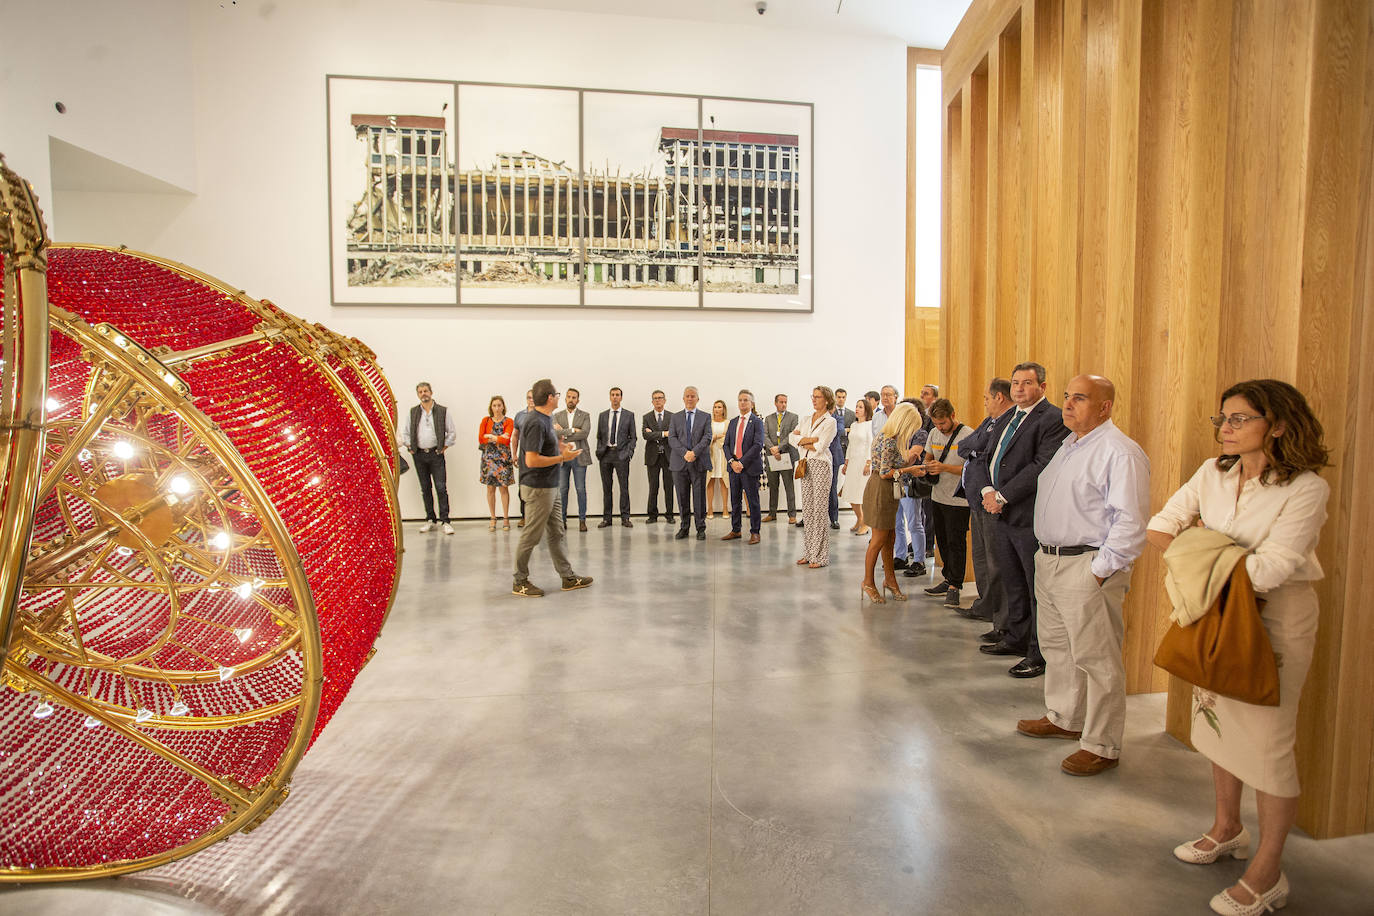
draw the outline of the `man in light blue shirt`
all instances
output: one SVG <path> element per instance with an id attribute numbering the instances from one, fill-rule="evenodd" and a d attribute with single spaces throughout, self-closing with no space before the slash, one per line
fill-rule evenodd
<path id="1" fill-rule="evenodd" d="M 1124 630 L 1122 607 L 1134 562 L 1143 549 L 1149 513 L 1149 462 L 1140 446 L 1119 430 L 1110 419 L 1115 395 L 1114 384 L 1101 376 L 1080 375 L 1069 382 L 1064 395 L 1063 423 L 1071 431 L 1039 477 L 1034 513 L 1034 532 L 1040 546 L 1034 560 L 1039 646 L 1045 660 L 1045 717 L 1018 722 L 1017 731 L 1031 737 L 1079 740 L 1081 748 L 1061 763 L 1064 772 L 1078 776 L 1092 776 L 1118 765 L 1124 729 L 1126 698 L 1122 645 Z"/>

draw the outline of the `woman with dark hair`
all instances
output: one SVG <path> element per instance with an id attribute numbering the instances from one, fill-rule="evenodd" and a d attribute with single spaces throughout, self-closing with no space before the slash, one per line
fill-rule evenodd
<path id="1" fill-rule="evenodd" d="M 813 569 L 828 566 L 829 512 L 829 496 L 833 480 L 830 444 L 837 434 L 837 425 L 833 414 L 835 401 L 833 391 L 825 386 L 817 386 L 812 393 L 813 414 L 803 417 L 791 435 L 806 464 L 805 474 L 801 481 L 801 497 L 804 534 L 804 554 L 796 563 Z"/>
<path id="2" fill-rule="evenodd" d="M 885 575 L 884 588 L 892 593 L 894 600 L 907 600 L 897 584 L 893 555 L 898 504 L 898 491 L 905 487 L 900 475 L 912 471 L 923 448 L 922 444 L 912 444 L 913 437 L 921 428 L 922 414 L 911 405 L 903 403 L 896 406 L 875 438 L 871 451 L 870 472 L 864 493 L 862 508 L 864 518 L 872 533 L 865 557 L 865 575 L 861 589 L 875 605 L 886 602 L 875 583 L 875 566 L 881 556 Z"/>
<path id="3" fill-rule="evenodd" d="M 481 452 L 479 482 L 486 485 L 490 517 L 489 530 L 496 530 L 495 494 L 499 487 L 501 495 L 503 524 L 504 530 L 509 530 L 509 487 L 514 483 L 514 465 L 511 447 L 514 423 L 506 414 L 506 405 L 503 397 L 497 395 L 490 398 L 487 416 L 483 418 L 479 426 L 479 448 Z"/>
<path id="4" fill-rule="evenodd" d="M 1243 878 L 1210 901 L 1214 912 L 1242 916 L 1284 906 L 1290 889 L 1280 861 L 1285 839 L 1296 819 L 1300 789 L 1294 751 L 1299 698 L 1313 654 L 1319 611 L 1312 583 L 1324 575 L 1314 553 L 1326 515 L 1329 487 L 1318 474 L 1328 458 L 1321 425 L 1298 389 L 1279 380 L 1263 379 L 1236 383 L 1222 394 L 1220 415 L 1211 418 L 1223 454 L 1206 462 L 1149 523 L 1148 541 L 1162 550 L 1199 518 L 1207 528 L 1225 533 L 1246 550 L 1245 569 L 1262 604 L 1260 616 L 1279 664 L 1279 707 L 1254 705 L 1194 688 L 1192 740 L 1197 749 L 1211 760 L 1216 802 L 1214 823 L 1200 838 L 1176 847 L 1175 856 L 1189 863 L 1210 864 L 1226 853 L 1240 860 L 1251 855 L 1251 838 L 1240 818 L 1240 796 L 1245 783 L 1255 788 L 1261 838 Z"/>
<path id="5" fill-rule="evenodd" d="M 845 462 L 841 469 L 843 475 L 841 488 L 855 515 L 855 523 L 850 530 L 857 536 L 869 534 L 870 530 L 865 523 L 862 504 L 871 466 L 870 457 L 872 441 L 872 418 L 870 405 L 863 397 L 856 401 L 854 409 L 855 420 L 849 434 Z"/>

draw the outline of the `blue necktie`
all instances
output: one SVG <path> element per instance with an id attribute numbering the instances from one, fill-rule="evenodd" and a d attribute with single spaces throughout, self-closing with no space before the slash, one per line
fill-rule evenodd
<path id="1" fill-rule="evenodd" d="M 689 446 L 692 440 L 692 433 L 694 416 L 695 410 L 687 412 L 687 427 Z"/>
<path id="2" fill-rule="evenodd" d="M 1015 433 L 1026 413 L 1018 410 L 1010 424 L 1008 430 L 994 456 L 991 468 L 993 486 L 996 487 L 998 483 L 999 470 L 1000 462 L 1010 444 Z"/>

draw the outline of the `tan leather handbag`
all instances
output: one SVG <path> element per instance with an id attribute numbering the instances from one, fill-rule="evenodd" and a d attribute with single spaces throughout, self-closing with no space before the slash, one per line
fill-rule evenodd
<path id="1" fill-rule="evenodd" d="M 794 479 L 801 480 L 806 476 L 807 466 L 807 458 L 803 457 L 796 464 L 794 468 Z"/>
<path id="2" fill-rule="evenodd" d="M 1263 603 L 1257 599 L 1243 561 L 1235 565 L 1228 583 L 1212 606 L 1198 621 L 1186 628 L 1172 622 L 1155 653 L 1154 664 L 1192 684 L 1222 696 L 1262 706 L 1278 706 L 1280 701 L 1277 662 L 1259 613 Z"/>

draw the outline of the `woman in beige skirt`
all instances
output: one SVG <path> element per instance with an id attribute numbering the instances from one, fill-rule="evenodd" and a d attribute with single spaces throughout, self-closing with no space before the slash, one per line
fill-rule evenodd
<path id="1" fill-rule="evenodd" d="M 1280 864 L 1285 839 L 1296 819 L 1300 791 L 1294 750 L 1299 699 L 1314 649 L 1319 609 L 1311 583 L 1323 576 L 1314 552 L 1326 514 L 1329 486 L 1317 473 L 1328 462 L 1321 426 L 1301 393 L 1286 382 L 1266 379 L 1238 383 L 1222 394 L 1220 415 L 1212 418 L 1223 453 L 1218 459 L 1208 460 L 1149 523 L 1149 542 L 1164 550 L 1176 535 L 1199 519 L 1207 528 L 1223 532 L 1248 551 L 1245 567 L 1258 596 L 1265 601 L 1261 616 L 1279 664 L 1279 707 L 1257 706 L 1194 688 L 1192 738 L 1195 748 L 1212 761 L 1216 806 L 1214 822 L 1202 837 L 1175 848 L 1175 856 L 1189 863 L 1210 864 L 1226 853 L 1242 860 L 1251 854 L 1251 838 L 1240 820 L 1240 796 L 1245 783 L 1255 788 L 1261 839 L 1243 878 L 1211 899 L 1214 912 L 1244 916 L 1285 905 L 1290 888 Z"/>
<path id="2" fill-rule="evenodd" d="M 907 600 L 897 584 L 893 557 L 898 499 L 893 490 L 902 474 L 911 472 L 922 449 L 921 445 L 908 446 L 921 427 L 923 417 L 912 405 L 904 403 L 897 405 L 875 436 L 871 452 L 870 472 L 862 501 L 863 516 L 872 531 L 865 557 L 864 577 L 860 590 L 875 604 L 884 604 L 885 600 L 875 583 L 875 567 L 881 558 L 885 577 L 884 587 L 898 602 Z"/>

